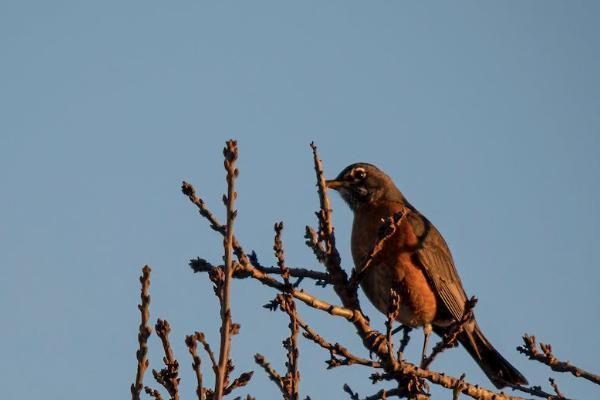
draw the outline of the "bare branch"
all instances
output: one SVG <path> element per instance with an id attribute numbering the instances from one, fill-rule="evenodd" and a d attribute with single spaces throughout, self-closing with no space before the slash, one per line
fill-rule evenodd
<path id="1" fill-rule="evenodd" d="M 509 385 L 508 386 L 515 390 L 545 399 L 550 400 L 571 400 L 566 398 L 553 395 L 543 390 L 542 390 L 541 386 L 536 385 L 529 387 L 518 385 Z"/>
<path id="2" fill-rule="evenodd" d="M 568 362 L 561 361 L 552 353 L 552 347 L 550 344 L 540 343 L 541 354 L 537 348 L 535 335 L 530 336 L 526 334 L 523 336 L 524 346 L 517 347 L 518 351 L 533 360 L 535 360 L 548 366 L 554 371 L 559 372 L 569 372 L 575 376 L 583 378 L 596 384 L 600 385 L 600 375 L 594 374 L 573 365 Z"/>
<path id="3" fill-rule="evenodd" d="M 219 294 L 221 313 L 221 327 L 220 331 L 221 335 L 218 368 L 217 375 L 215 381 L 215 400 L 221 400 L 224 394 L 228 372 L 228 368 L 231 340 L 231 333 L 232 325 L 230 303 L 230 288 L 234 267 L 232 258 L 234 242 L 233 227 L 237 211 L 233 208 L 237 194 L 235 191 L 235 183 L 238 171 L 235 165 L 238 156 L 237 143 L 236 141 L 231 140 L 227 142 L 223 152 L 225 158 L 224 165 L 227 172 L 227 195 L 223 198 L 227 211 L 227 220 L 225 229 L 224 250 L 225 254 L 224 277 L 224 281 Z"/>
<path id="4" fill-rule="evenodd" d="M 340 256 L 335 247 L 335 239 L 332 221 L 330 203 L 327 194 L 327 187 L 322 164 L 318 154 L 317 147 L 314 143 L 310 144 L 313 153 L 314 167 L 317 179 L 318 192 L 320 203 L 320 211 L 316 214 L 319 218 L 319 241 L 324 241 L 326 246 L 325 250 L 327 255 Z"/>
<path id="5" fill-rule="evenodd" d="M 210 210 L 206 206 L 204 201 L 196 195 L 195 189 L 190 183 L 183 181 L 181 187 L 183 194 L 187 196 L 192 203 L 196 205 L 201 216 L 208 220 L 211 228 L 225 237 L 226 235 L 226 225 L 222 225 Z M 249 261 L 246 255 L 240 247 L 234 236 L 233 241 L 233 246 L 234 252 L 242 264 L 249 262 Z"/>
<path id="6" fill-rule="evenodd" d="M 463 372 L 459 378 L 459 385 L 453 389 L 453 400 L 459 400 L 461 392 L 464 386 L 464 380 L 466 376 Z"/>
<path id="7" fill-rule="evenodd" d="M 156 400 L 163 400 L 162 396 L 158 390 L 150 388 L 151 387 L 145 386 L 145 392 Z"/>
<path id="8" fill-rule="evenodd" d="M 169 323 L 165 320 L 158 319 L 155 326 L 156 332 L 162 343 L 165 356 L 163 360 L 165 364 L 165 368 L 158 371 L 153 370 L 153 374 L 158 383 L 164 386 L 170 394 L 172 400 L 178 400 L 179 398 L 178 387 L 180 379 L 178 376 L 178 370 L 179 366 L 178 362 L 175 358 L 168 336 L 171 330 Z"/>
<path id="9" fill-rule="evenodd" d="M 556 394 L 560 399 L 564 399 L 565 397 L 563 393 L 560 390 L 558 386 L 558 385 L 553 378 L 549 378 L 549 382 Z"/>
<path id="10" fill-rule="evenodd" d="M 401 390 L 398 388 L 387 390 L 383 389 L 371 396 L 367 396 L 361 399 L 359 395 L 352 390 L 348 384 L 343 385 L 343 390 L 350 395 L 351 400 L 377 400 L 386 399 L 390 397 L 395 396 L 399 398 L 405 397 L 407 395 L 406 391 Z"/>
<path id="11" fill-rule="evenodd" d="M 316 271 L 303 268 L 296 268 L 287 266 L 287 270 L 290 277 L 299 278 L 306 278 L 316 280 L 318 285 L 322 285 L 331 283 L 331 277 L 325 272 Z M 191 259 L 189 264 L 194 272 L 211 272 L 209 271 L 216 267 L 204 259 L 201 258 Z M 281 275 L 281 269 L 278 267 L 268 267 L 260 266 L 252 262 L 252 266 L 258 270 L 266 274 L 272 274 Z M 237 270 L 233 272 L 235 278 L 247 278 L 249 275 Z"/>
<path id="12" fill-rule="evenodd" d="M 196 393 L 199 400 L 205 400 L 205 392 L 203 386 L 203 377 L 201 371 L 201 359 L 198 354 L 197 349 L 197 336 L 200 334 L 197 332 L 193 335 L 189 335 L 185 337 L 185 342 L 192 357 L 193 361 L 192 365 L 196 378 L 197 382 L 197 386 Z"/>
<path id="13" fill-rule="evenodd" d="M 283 380 L 287 393 L 287 399 L 292 400 L 299 400 L 299 389 L 300 375 L 298 371 L 298 362 L 299 352 L 297 343 L 298 327 L 297 313 L 295 305 L 294 299 L 290 293 L 293 289 L 289 279 L 289 270 L 285 263 L 285 256 L 281 236 L 283 228 L 283 223 L 279 222 L 274 225 L 275 233 L 273 249 L 284 281 L 284 293 L 279 296 L 281 309 L 288 314 L 290 321 L 289 325 L 290 335 L 283 343 L 284 347 L 287 351 L 287 371 Z"/>
<path id="14" fill-rule="evenodd" d="M 247 385 L 249 382 L 253 374 L 253 370 L 248 372 L 242 373 L 239 377 L 234 380 L 224 391 L 224 395 L 230 394 L 231 392 L 237 388 L 239 388 Z"/>
<path id="15" fill-rule="evenodd" d="M 298 317 L 298 323 L 303 330 L 306 332 L 302 335 L 330 352 L 330 359 L 325 362 L 328 364 L 328 370 L 337 366 L 358 364 L 375 368 L 380 368 L 381 366 L 379 362 L 359 357 L 354 355 L 345 347 L 338 343 L 333 344 L 328 342 L 314 331 L 308 324 Z M 339 357 L 343 357 L 343 359 L 337 358 Z"/>
<path id="16" fill-rule="evenodd" d="M 255 356 L 255 362 L 263 368 L 270 380 L 274 382 L 280 390 L 285 397 L 287 392 L 282 378 L 272 366 L 268 363 L 263 355 L 256 353 Z"/>
<path id="17" fill-rule="evenodd" d="M 348 292 L 348 278 L 346 273 L 340 264 L 341 260 L 340 256 L 335 244 L 335 237 L 331 214 L 330 202 L 327 193 L 327 187 L 323 169 L 322 161 L 319 157 L 316 145 L 313 143 L 310 144 L 313 154 L 314 168 L 316 174 L 318 191 L 320 206 L 320 210 L 316 213 L 320 227 L 317 234 L 311 228 L 307 227 L 307 243 L 315 252 L 319 261 L 323 263 L 332 279 L 336 293 L 341 294 L 349 299 L 353 299 L 351 308 L 359 308 L 358 297 Z"/>
<path id="18" fill-rule="evenodd" d="M 343 317 L 351 321 L 357 318 L 365 318 L 361 316 L 358 316 L 358 311 L 330 304 L 302 290 L 292 290 L 290 293 L 293 297 L 301 301 L 309 306 L 326 312 L 330 314 Z M 263 284 L 282 292 L 286 290 L 285 285 L 271 276 L 259 270 L 250 264 L 245 265 L 241 264 L 237 264 L 235 277 L 251 277 L 258 280 Z M 222 267 L 211 266 L 210 268 L 205 269 L 210 273 L 221 268 Z"/>
<path id="19" fill-rule="evenodd" d="M 147 265 L 142 268 L 142 276 L 140 277 L 141 287 L 141 304 L 138 305 L 141 315 L 141 322 L 139 326 L 138 340 L 139 344 L 139 348 L 136 352 L 136 356 L 138 363 L 135 381 L 131 386 L 132 400 L 140 400 L 140 395 L 143 388 L 143 380 L 144 374 L 149 365 L 149 362 L 147 357 L 148 349 L 147 341 L 152 331 L 151 327 L 148 325 L 149 317 L 149 306 L 151 301 L 149 293 L 151 268 Z"/>

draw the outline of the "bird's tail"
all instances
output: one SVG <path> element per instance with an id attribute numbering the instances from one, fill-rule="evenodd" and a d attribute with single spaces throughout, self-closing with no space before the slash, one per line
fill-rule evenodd
<path id="1" fill-rule="evenodd" d="M 477 363 L 496 388 L 500 389 L 508 385 L 528 385 L 527 379 L 498 352 L 485 337 L 475 321 L 471 324 L 459 335 L 458 339 Z"/>

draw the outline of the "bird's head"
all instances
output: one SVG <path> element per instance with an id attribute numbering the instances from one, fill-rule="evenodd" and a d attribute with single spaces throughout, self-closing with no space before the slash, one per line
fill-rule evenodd
<path id="1" fill-rule="evenodd" d="M 341 196 L 353 211 L 362 205 L 386 200 L 403 202 L 404 198 L 393 182 L 390 177 L 374 165 L 366 163 L 356 163 L 344 168 L 335 179 L 327 181 L 327 187 L 339 192 Z"/>

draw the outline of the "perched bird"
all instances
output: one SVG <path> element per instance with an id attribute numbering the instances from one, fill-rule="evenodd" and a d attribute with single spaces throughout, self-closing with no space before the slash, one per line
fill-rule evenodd
<path id="1" fill-rule="evenodd" d="M 361 279 L 360 284 L 367 297 L 380 312 L 387 314 L 390 300 L 390 290 L 394 289 L 400 298 L 399 322 L 410 327 L 423 327 L 425 335 L 423 358 L 431 330 L 442 336 L 454 322 L 462 319 L 467 298 L 446 242 L 433 224 L 411 205 L 389 177 L 374 165 L 365 163 L 356 163 L 345 168 L 335 179 L 326 181 L 328 188 L 338 191 L 354 213 L 351 241 L 351 249 L 356 269 L 361 266 L 379 240 L 379 230 L 383 219 L 400 212 L 405 214 L 395 232 L 385 241 Z M 465 324 L 458 339 L 496 387 L 527 384 L 527 379 L 499 353 L 484 336 L 474 317 Z"/>

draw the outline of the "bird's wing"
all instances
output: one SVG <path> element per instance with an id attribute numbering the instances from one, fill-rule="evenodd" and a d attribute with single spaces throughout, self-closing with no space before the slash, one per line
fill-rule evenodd
<path id="1" fill-rule="evenodd" d="M 418 212 L 415 210 L 408 213 L 407 220 L 413 229 L 418 238 L 419 242 L 415 255 L 421 267 L 422 267 L 434 290 L 454 319 L 458 320 L 462 317 L 467 298 L 453 261 L 452 256 L 445 241 L 434 225 Z"/>

